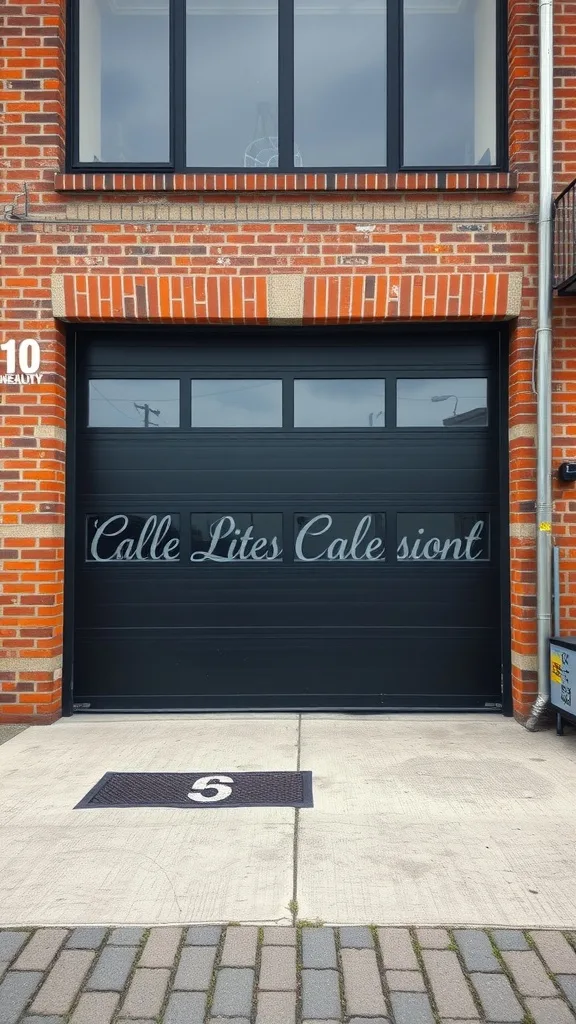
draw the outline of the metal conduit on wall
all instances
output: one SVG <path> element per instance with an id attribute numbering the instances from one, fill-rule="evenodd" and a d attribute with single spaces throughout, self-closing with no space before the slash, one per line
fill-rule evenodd
<path id="1" fill-rule="evenodd" d="M 549 702 L 549 641 L 551 633 L 552 599 L 552 453 L 551 430 L 552 374 L 552 316 L 553 172 L 553 0 L 539 0 L 539 103 L 540 107 L 539 146 L 538 295 L 537 356 L 537 499 L 536 503 L 537 521 L 537 652 L 538 695 L 526 724 L 532 732 L 537 726 Z"/>

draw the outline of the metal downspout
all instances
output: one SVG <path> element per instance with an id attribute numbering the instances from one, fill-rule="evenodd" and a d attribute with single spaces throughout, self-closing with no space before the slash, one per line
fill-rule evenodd
<path id="1" fill-rule="evenodd" d="M 552 443 L 551 439 L 552 359 L 553 160 L 553 0 L 539 0 L 539 208 L 538 231 L 538 320 L 536 340 L 537 371 L 536 376 L 537 408 L 537 489 L 536 512 L 537 584 L 537 657 L 538 695 L 525 726 L 531 731 L 535 730 L 549 702 L 549 640 L 551 632 L 552 598 Z"/>

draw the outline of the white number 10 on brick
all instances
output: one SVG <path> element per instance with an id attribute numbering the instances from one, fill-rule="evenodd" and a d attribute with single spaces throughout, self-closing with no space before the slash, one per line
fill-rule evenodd
<path id="1" fill-rule="evenodd" d="M 30 338 L 26 338 L 17 345 L 15 339 L 11 339 L 0 345 L 0 350 L 6 353 L 6 363 L 5 372 L 9 375 L 20 373 L 29 375 L 37 373 L 39 369 L 41 360 L 41 355 L 39 342 L 35 339 Z"/>

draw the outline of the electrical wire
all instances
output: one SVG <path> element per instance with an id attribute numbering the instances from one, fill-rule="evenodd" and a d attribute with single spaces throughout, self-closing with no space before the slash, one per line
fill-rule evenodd
<path id="1" fill-rule="evenodd" d="M 133 422 L 134 418 L 129 416 L 125 411 L 121 409 L 98 389 L 91 381 L 90 383 L 91 389 L 94 391 L 105 401 L 118 412 L 126 418 Z"/>

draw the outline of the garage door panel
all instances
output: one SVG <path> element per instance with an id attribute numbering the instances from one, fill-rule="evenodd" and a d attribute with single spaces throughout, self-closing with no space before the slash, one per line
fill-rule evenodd
<path id="1" fill-rule="evenodd" d="M 118 474 L 115 480 L 108 477 L 104 490 L 82 494 L 79 510 L 82 517 L 101 514 L 154 513 L 160 514 L 177 513 L 186 515 L 198 512 L 219 512 L 224 515 L 237 512 L 290 511 L 294 513 L 312 511 L 334 513 L 349 510 L 428 510 L 441 509 L 457 512 L 464 509 L 488 511 L 494 516 L 499 510 L 497 492 L 491 487 L 481 488 L 476 481 L 467 481 L 465 477 L 445 479 L 435 471 L 418 473 L 420 487 L 416 488 L 413 476 L 407 471 L 402 476 L 376 470 L 344 472 L 330 480 L 320 470 L 307 474 L 272 473 L 266 474 L 237 474 L 234 480 L 224 480 L 215 472 L 211 479 L 204 477 L 204 487 L 194 473 L 179 474 L 180 484 L 185 475 L 185 486 L 178 491 L 167 488 L 160 493 L 152 487 L 146 488 L 144 472 L 137 487 L 131 473 Z M 176 486 L 179 481 L 175 474 L 173 482 Z M 101 508 L 104 499 L 107 508 Z"/>
<path id="2" fill-rule="evenodd" d="M 239 686 L 249 706 L 306 707 L 328 706 L 377 707 L 430 706 L 430 683 L 435 682 L 435 706 L 483 706 L 500 701 L 499 685 L 486 689 L 486 676 L 498 651 L 481 634 L 466 633 L 459 637 L 430 636 L 417 644 L 410 633 L 385 640 L 368 636 L 348 638 L 332 634 L 324 638 L 302 637 L 297 641 L 279 636 L 250 639 L 226 638 L 199 640 L 140 637 L 131 642 L 105 641 L 95 647 L 79 638 L 76 670 L 84 679 L 83 698 L 94 706 L 123 707 L 228 707 L 237 705 Z M 146 702 L 155 693 L 155 705 Z M 466 683 L 465 700 L 462 695 L 464 678 Z M 135 643 L 140 656 L 134 659 Z"/>
<path id="3" fill-rule="evenodd" d="M 451 437 L 448 448 L 444 436 L 404 438 L 399 434 L 376 441 L 366 431 L 359 431 L 353 439 L 334 431 L 325 433 L 321 440 L 316 436 L 298 439 L 298 444 L 281 432 L 276 435 L 263 432 L 250 439 L 227 433 L 215 443 L 208 443 L 204 438 L 187 435 L 186 439 L 164 436 L 151 439 L 148 433 L 129 438 L 100 433 L 98 446 L 92 445 L 79 467 L 78 490 L 90 489 L 94 481 L 109 474 L 129 472 L 137 474 L 150 469 L 150 462 L 157 463 L 158 478 L 164 480 L 166 473 L 191 471 L 196 474 L 273 472 L 276 468 L 295 473 L 320 468 L 327 473 L 342 473 L 343 469 L 372 471 L 376 468 L 413 474 L 417 470 L 425 470 L 431 464 L 439 472 L 465 472 L 478 478 L 480 485 L 487 474 L 497 479 L 497 466 L 487 449 L 485 436 Z M 445 462 L 447 453 L 451 456 L 449 466 Z"/>
<path id="4" fill-rule="evenodd" d="M 215 330 L 171 333 L 166 328 L 130 336 L 124 331 L 111 330 L 105 334 L 85 336 L 78 347 L 78 358 L 84 373 L 88 375 L 91 370 L 103 375 L 106 367 L 124 371 L 128 366 L 144 376 L 148 367 L 179 373 L 202 368 L 205 375 L 222 375 L 223 366 L 267 372 L 270 367 L 289 367 L 298 372 L 304 367 L 322 372 L 329 366 L 357 369 L 369 367 L 406 371 L 415 376 L 425 371 L 435 375 L 441 370 L 456 376 L 460 369 L 490 372 L 493 366 L 490 349 L 480 340 L 477 330 L 459 330 L 457 334 L 447 330 L 434 335 L 429 330 L 413 331 L 403 336 L 397 332 L 393 338 L 387 325 L 335 331 L 332 327 L 314 327 L 312 332 L 279 326 L 272 329 L 254 328 L 236 328 L 217 335 Z M 492 336 L 487 344 L 495 344 Z M 194 349 L 192 363 L 190 348 Z M 227 341 L 232 333 L 234 341 Z"/>
<path id="5" fill-rule="evenodd" d="M 393 493 L 393 500 L 401 504 L 413 497 L 423 504 L 422 494 L 434 500 L 449 496 L 477 500 L 485 495 L 492 482 L 490 474 L 469 473 L 463 468 L 459 476 L 449 470 L 404 468 L 396 470 L 375 467 L 371 470 L 358 467 L 330 471 L 320 467 L 316 469 L 292 471 L 276 467 L 268 472 L 260 468 L 255 471 L 231 470 L 226 473 L 217 469 L 201 472 L 188 468 L 185 472 L 164 470 L 151 484 L 149 472 L 129 470 L 109 472 L 100 478 L 94 475 L 90 490 L 82 493 L 84 505 L 104 497 L 108 500 L 124 498 L 129 487 L 133 504 L 140 505 L 158 495 L 169 505 L 176 502 L 201 500 L 204 507 L 209 503 L 230 503 L 236 496 L 244 502 L 259 502 L 272 491 L 281 503 L 288 498 L 303 499 L 327 499 L 336 502 L 355 493 L 373 494 L 379 502 Z"/>
<path id="6" fill-rule="evenodd" d="M 498 574 L 490 564 L 469 569 L 462 565 L 435 567 L 397 567 L 366 565 L 361 572 L 355 567 L 288 565 L 269 567 L 223 566 L 167 571 L 160 565 L 143 577 L 138 566 L 109 569 L 104 577 L 98 565 L 83 573 L 81 585 L 85 598 L 77 618 L 78 627 L 108 629 L 130 628 L 136 620 L 139 628 L 174 627 L 194 629 L 259 628 L 274 626 L 285 628 L 346 627 L 388 629 L 398 627 L 494 627 L 493 603 L 498 601 Z"/>
<path id="7" fill-rule="evenodd" d="M 321 628 L 329 615 L 331 628 L 353 627 L 358 629 L 373 628 L 381 631 L 410 626 L 414 630 L 431 627 L 452 629 L 471 626 L 492 629 L 493 603 L 488 601 L 472 603 L 456 613 L 452 604 L 439 600 L 432 609 L 424 601 L 399 603 L 392 597 L 387 601 L 358 600 L 353 604 L 325 600 L 320 594 L 316 603 L 309 600 L 295 604 L 278 598 L 273 609 L 269 604 L 275 598 L 271 594 L 267 601 L 246 600 L 240 605 L 241 595 L 236 595 L 229 602 L 204 600 L 178 604 L 159 603 L 136 607 L 131 604 L 122 605 L 115 601 L 103 606 L 98 617 L 99 627 L 113 631 L 130 628 L 136 617 L 141 629 L 167 628 L 176 627 L 200 634 L 208 629 L 222 629 L 222 620 L 232 619 L 238 627 L 253 630 L 278 627 L 295 630 Z M 78 629 L 87 626 L 87 621 L 80 617 L 77 622 Z"/>

